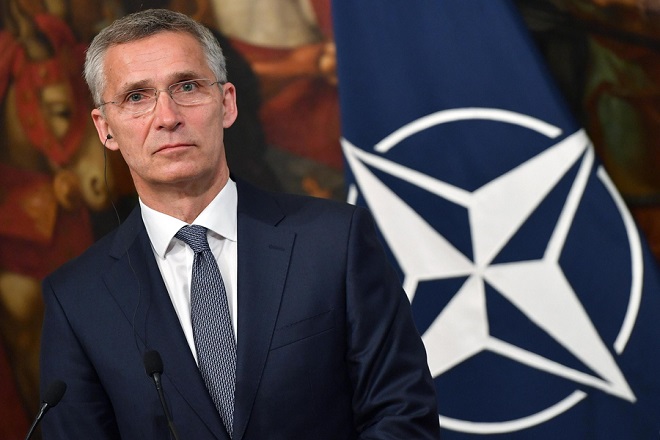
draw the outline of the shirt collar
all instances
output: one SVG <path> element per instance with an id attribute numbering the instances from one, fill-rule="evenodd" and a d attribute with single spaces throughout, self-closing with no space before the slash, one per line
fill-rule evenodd
<path id="1" fill-rule="evenodd" d="M 237 241 L 237 193 L 235 181 L 229 179 L 226 185 L 192 223 L 196 225 L 204 226 L 219 238 L 225 238 L 233 241 Z M 179 229 L 187 224 L 173 217 L 150 208 L 140 200 L 141 215 L 154 250 L 159 257 L 163 258 L 169 249 L 172 239 Z"/>

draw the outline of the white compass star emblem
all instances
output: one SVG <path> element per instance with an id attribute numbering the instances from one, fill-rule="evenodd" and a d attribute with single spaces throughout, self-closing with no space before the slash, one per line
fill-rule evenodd
<path id="1" fill-rule="evenodd" d="M 356 147 L 342 139 L 343 150 L 361 192 L 404 275 L 404 288 L 412 302 L 419 282 L 465 276 L 465 282 L 423 335 L 432 374 L 435 378 L 480 352 L 487 350 L 539 370 L 591 387 L 632 402 L 636 399 L 611 353 L 603 341 L 560 266 L 559 258 L 593 166 L 594 154 L 587 136 L 581 129 L 513 169 L 472 192 L 467 191 Z M 490 335 L 484 284 L 489 284 L 540 328 L 587 366 L 593 374 L 580 371 Z M 468 213 L 473 245 L 473 260 L 465 256 L 370 171 L 368 166 L 407 181 L 433 194 L 465 208 Z M 579 168 L 542 258 L 496 265 L 493 260 L 572 166 L 579 162 Z M 486 119 L 522 126 L 553 139 L 562 134 L 560 129 L 530 117 L 502 110 L 471 108 L 441 111 L 404 126 L 377 144 L 373 150 L 383 154 L 408 136 L 435 125 L 459 120 Z M 520 420 L 497 424 L 482 424 L 440 417 L 445 426 L 467 432 L 507 432 L 540 423 L 567 409 L 587 395 L 578 391 L 545 411 Z M 624 349 L 636 317 L 641 290 L 639 269 L 633 276 L 628 312 L 615 346 L 618 353 Z M 631 220 L 622 209 L 633 254 L 639 241 Z M 633 271 L 642 267 L 633 255 Z M 399 231 L 414 231 L 403 236 Z"/>

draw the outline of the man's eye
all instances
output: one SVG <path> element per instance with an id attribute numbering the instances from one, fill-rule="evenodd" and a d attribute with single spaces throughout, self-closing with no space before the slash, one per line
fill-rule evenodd
<path id="1" fill-rule="evenodd" d="M 191 81 L 189 82 L 185 82 L 178 84 L 174 91 L 175 93 L 178 92 L 192 92 L 196 90 L 197 89 L 197 85 L 195 82 Z"/>
<path id="2" fill-rule="evenodd" d="M 124 102 L 131 103 L 138 103 L 144 100 L 149 98 L 149 96 L 144 92 L 146 91 L 133 91 L 128 93 L 127 93 L 125 97 Z"/>

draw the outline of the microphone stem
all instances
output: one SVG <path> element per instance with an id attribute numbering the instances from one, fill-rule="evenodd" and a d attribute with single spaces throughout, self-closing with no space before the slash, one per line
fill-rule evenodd
<path id="1" fill-rule="evenodd" d="M 42 404 L 39 409 L 39 411 L 30 428 L 25 438 L 25 440 L 29 440 L 36 428 L 36 427 L 41 419 L 44 415 L 48 407 L 48 403 L 42 403 Z"/>
<path id="2" fill-rule="evenodd" d="M 169 411 L 164 395 L 163 390 L 161 385 L 160 374 L 156 373 L 153 376 L 153 377 L 162 407 L 166 417 L 170 431 L 174 440 L 179 440 L 179 438 L 172 420 Z"/>

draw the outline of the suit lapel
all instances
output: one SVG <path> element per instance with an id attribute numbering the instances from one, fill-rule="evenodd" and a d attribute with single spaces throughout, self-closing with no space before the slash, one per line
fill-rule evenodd
<path id="1" fill-rule="evenodd" d="M 148 349 L 158 350 L 163 360 L 164 370 L 163 376 L 164 386 L 168 390 L 169 398 L 174 399 L 172 393 L 177 392 L 197 414 L 212 433 L 221 433 L 218 438 L 228 440 L 222 422 L 209 395 L 190 350 L 161 276 L 138 208 L 136 208 L 119 230 L 111 253 L 117 260 L 104 277 L 108 288 L 122 310 L 125 317 L 133 327 L 136 340 L 134 345 L 131 340 L 129 350 L 138 350 L 132 346 L 140 347 L 139 359 L 141 363 L 143 354 Z M 172 415 L 176 425 L 176 414 Z"/>
<path id="2" fill-rule="evenodd" d="M 235 397 L 234 426 L 234 440 L 240 440 L 244 435 L 266 361 L 280 305 L 295 235 L 290 232 L 280 230 L 275 226 L 284 217 L 280 209 L 270 197 L 238 181 L 239 210 L 238 215 L 238 316 L 237 377 Z"/>

